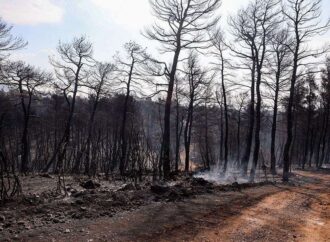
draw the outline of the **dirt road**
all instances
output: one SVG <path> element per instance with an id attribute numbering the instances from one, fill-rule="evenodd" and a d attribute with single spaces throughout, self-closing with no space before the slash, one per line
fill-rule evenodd
<path id="1" fill-rule="evenodd" d="M 174 203 L 154 203 L 131 212 L 126 212 L 111 218 L 103 218 L 95 220 L 81 220 L 71 224 L 66 224 L 65 228 L 51 227 L 46 231 L 33 231 L 23 237 L 24 241 L 161 241 L 300 241 L 306 241 L 310 242 L 319 241 L 330 241 L 330 173 L 298 172 L 294 178 L 294 185 L 270 185 L 246 189 L 239 192 L 216 192 L 212 194 L 202 195 L 196 198 Z"/>

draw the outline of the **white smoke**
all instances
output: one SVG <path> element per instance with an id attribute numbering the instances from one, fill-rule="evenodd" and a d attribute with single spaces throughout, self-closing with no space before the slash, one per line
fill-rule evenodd
<path id="1" fill-rule="evenodd" d="M 230 164 L 235 164 L 235 162 L 228 162 L 228 167 L 226 173 L 227 174 L 223 174 L 223 166 L 218 164 L 212 167 L 211 167 L 210 171 L 206 171 L 200 172 L 194 175 L 194 177 L 198 178 L 202 178 L 206 180 L 214 183 L 219 185 L 223 185 L 232 184 L 236 182 L 240 184 L 246 183 L 250 182 L 249 181 L 248 177 L 242 177 L 240 169 L 237 168 L 236 165 L 232 165 Z M 255 182 L 265 181 L 266 179 L 265 174 L 260 170 L 256 170 Z"/>

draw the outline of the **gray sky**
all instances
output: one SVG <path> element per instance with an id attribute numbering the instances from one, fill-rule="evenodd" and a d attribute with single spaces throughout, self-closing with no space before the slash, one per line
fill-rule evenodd
<path id="1" fill-rule="evenodd" d="M 152 23 L 154 18 L 151 14 L 148 0 L 0 0 L 0 16 L 6 21 L 14 26 L 13 32 L 17 35 L 22 37 L 30 43 L 25 49 L 15 53 L 12 58 L 18 59 L 22 59 L 32 64 L 42 67 L 50 68 L 48 61 L 48 56 L 54 53 L 59 40 L 66 41 L 70 40 L 75 36 L 86 35 L 94 45 L 95 57 L 100 60 L 108 60 L 110 61 L 115 52 L 121 50 L 124 43 L 133 40 L 152 49 L 155 43 L 152 43 L 140 35 L 142 29 Z M 241 7 L 248 3 L 250 0 L 223 0 L 222 6 L 219 13 L 222 17 L 222 23 L 226 25 L 226 19 L 229 14 L 233 14 Z M 323 19 L 329 18 L 330 0 L 323 0 Z M 314 44 L 322 44 L 330 40 L 330 32 L 328 34 L 315 40 Z"/>

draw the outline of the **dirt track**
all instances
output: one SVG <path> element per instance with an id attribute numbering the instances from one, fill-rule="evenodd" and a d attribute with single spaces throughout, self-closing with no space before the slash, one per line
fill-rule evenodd
<path id="1" fill-rule="evenodd" d="M 66 225 L 67 234 L 52 225 L 47 231 L 35 231 L 26 235 L 22 240 L 35 241 L 160 241 L 300 241 L 330 241 L 330 173 L 324 174 L 313 172 L 298 172 L 294 180 L 294 185 L 270 185 L 242 190 L 241 192 L 217 192 L 213 194 L 201 195 L 196 198 L 174 203 L 154 203 L 131 212 L 122 213 L 112 218 L 102 218 L 94 220 L 82 220 Z"/>

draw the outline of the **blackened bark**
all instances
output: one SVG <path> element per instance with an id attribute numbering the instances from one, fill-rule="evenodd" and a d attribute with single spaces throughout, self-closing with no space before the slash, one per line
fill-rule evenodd
<path id="1" fill-rule="evenodd" d="M 277 122 L 278 104 L 279 88 L 280 74 L 279 76 L 280 69 L 279 71 L 280 66 L 278 66 L 277 75 L 276 73 L 275 95 L 274 99 L 273 116 L 272 121 L 271 140 L 271 171 L 272 175 L 276 175 L 276 154 L 275 156 L 276 140 Z"/>
<path id="2" fill-rule="evenodd" d="M 248 132 L 246 138 L 245 150 L 241 161 L 242 172 L 242 176 L 247 176 L 248 165 L 252 148 L 253 134 L 255 119 L 255 75 L 256 65 L 254 57 L 254 51 L 252 50 L 253 61 L 252 65 L 251 74 L 251 83 L 250 94 L 249 115 L 249 121 Z"/>
<path id="3" fill-rule="evenodd" d="M 166 100 L 165 104 L 164 121 L 164 127 L 162 143 L 160 161 L 160 165 L 162 165 L 164 177 L 164 179 L 168 179 L 170 176 L 171 167 L 170 164 L 170 127 L 171 109 L 173 92 L 176 72 L 180 53 L 181 49 L 181 43 L 180 38 L 178 38 L 177 49 L 175 52 L 173 59 L 172 69 L 169 77 L 169 81 Z M 180 36 L 181 29 L 178 35 Z"/>
<path id="4" fill-rule="evenodd" d="M 48 171 L 57 158 L 58 162 L 57 169 L 61 169 L 62 164 L 61 164 L 64 158 L 66 152 L 67 146 L 70 140 L 70 135 L 73 119 L 75 108 L 76 98 L 78 90 L 79 82 L 79 77 L 82 66 L 82 58 L 81 56 L 77 65 L 77 69 L 75 74 L 74 89 L 73 91 L 71 103 L 69 101 L 65 93 L 64 94 L 67 101 L 69 105 L 69 114 L 65 127 L 63 135 L 59 143 L 56 147 L 50 160 L 43 171 L 44 172 L 48 172 Z"/>
<path id="5" fill-rule="evenodd" d="M 220 50 L 221 64 L 221 82 L 224 105 L 225 126 L 225 130 L 224 149 L 224 162 L 223 173 L 226 173 L 228 164 L 228 139 L 229 125 L 228 110 L 227 101 L 227 97 L 225 83 L 224 64 L 224 59 L 223 55 L 222 50 Z"/>
<path id="6" fill-rule="evenodd" d="M 330 108 L 328 104 L 325 113 L 324 128 L 322 138 L 322 143 L 321 156 L 319 161 L 318 162 L 318 168 L 322 167 L 324 161 L 325 155 L 326 140 L 328 133 L 328 128 L 330 112 L 329 110 Z"/>
<path id="7" fill-rule="evenodd" d="M 260 145 L 260 139 L 261 119 L 261 101 L 262 103 L 260 86 L 261 84 L 261 69 L 259 66 L 258 71 L 258 75 L 256 85 L 257 98 L 256 113 L 256 125 L 255 129 L 254 146 L 253 161 L 251 170 L 250 175 L 250 181 L 254 181 L 255 174 L 259 157 Z"/>
<path id="8" fill-rule="evenodd" d="M 193 117 L 194 93 L 191 93 L 189 106 L 188 108 L 188 112 L 186 124 L 184 132 L 185 150 L 185 172 L 189 172 L 190 164 L 190 153 L 191 135 L 192 131 Z"/>
<path id="9" fill-rule="evenodd" d="M 119 166 L 120 170 L 120 174 L 123 176 L 125 172 L 126 160 L 127 147 L 126 132 L 127 115 L 128 107 L 130 96 L 130 91 L 132 78 L 135 62 L 135 60 L 132 51 L 131 55 L 132 59 L 132 63 L 131 64 L 127 83 L 126 88 L 126 92 L 124 104 L 123 108 L 121 132 L 120 131 L 121 139 L 121 149 L 120 164 Z"/>
<path id="10" fill-rule="evenodd" d="M 180 108 L 178 92 L 178 84 L 176 84 L 176 137 L 175 156 L 175 172 L 178 172 L 179 170 L 180 154 L 180 150 L 181 138 L 183 127 L 183 121 L 184 120 L 180 120 Z M 183 117 L 181 118 L 183 119 Z"/>
<path id="11" fill-rule="evenodd" d="M 29 150 L 28 133 L 28 129 L 30 117 L 30 112 L 32 99 L 32 95 L 30 92 L 28 95 L 28 101 L 27 105 L 25 102 L 25 98 L 22 83 L 23 80 L 19 80 L 19 89 L 21 102 L 21 106 L 23 111 L 23 120 L 24 118 L 23 125 L 23 129 L 21 141 L 21 166 L 20 171 L 25 174 L 28 170 Z"/>
<path id="12" fill-rule="evenodd" d="M 307 162 L 309 149 L 310 137 L 311 127 L 312 111 L 310 107 L 308 109 L 307 127 L 307 132 L 305 137 L 304 154 L 302 162 L 302 169 L 305 169 L 305 165 Z"/>
<path id="13" fill-rule="evenodd" d="M 287 137 L 284 149 L 283 160 L 283 178 L 282 176 L 283 181 L 288 181 L 289 179 L 290 157 L 290 151 L 293 138 L 293 130 L 292 132 L 293 126 L 293 106 L 295 91 L 295 86 L 297 77 L 298 65 L 298 58 L 300 46 L 300 39 L 297 25 L 296 28 L 296 39 L 297 41 L 295 50 L 294 55 L 293 66 L 291 82 L 289 100 L 287 108 Z"/>
<path id="14" fill-rule="evenodd" d="M 237 138 L 237 158 L 236 158 L 238 166 L 239 166 L 240 155 L 241 143 L 240 139 L 241 125 L 241 106 L 238 112 L 238 116 L 237 129 L 236 140 Z"/>
<path id="15" fill-rule="evenodd" d="M 208 109 L 205 101 L 205 134 L 204 132 L 205 140 L 205 159 L 206 167 L 204 167 L 208 170 L 210 170 L 210 162 L 211 164 L 210 153 L 209 140 L 208 135 L 209 137 L 208 118 Z"/>

